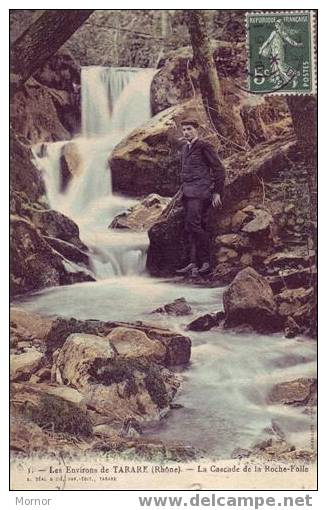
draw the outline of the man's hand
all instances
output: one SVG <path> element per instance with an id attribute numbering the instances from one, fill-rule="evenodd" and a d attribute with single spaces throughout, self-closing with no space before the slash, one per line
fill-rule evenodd
<path id="1" fill-rule="evenodd" d="M 213 194 L 212 203 L 213 207 L 217 208 L 222 206 L 222 203 L 221 198 L 219 193 L 215 193 Z"/>

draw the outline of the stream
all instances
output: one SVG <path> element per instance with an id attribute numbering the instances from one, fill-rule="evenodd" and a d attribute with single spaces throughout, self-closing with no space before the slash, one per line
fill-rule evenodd
<path id="1" fill-rule="evenodd" d="M 174 402 L 182 407 L 171 410 L 162 421 L 146 430 L 144 434 L 164 440 L 184 442 L 204 451 L 213 458 L 228 458 L 236 447 L 248 448 L 260 440 L 270 437 L 272 424 L 276 422 L 288 441 L 298 447 L 310 448 L 310 428 L 313 419 L 300 408 L 266 404 L 266 395 L 274 384 L 302 377 L 314 377 L 316 372 L 316 347 L 314 342 L 304 338 L 287 339 L 281 334 L 270 335 L 242 334 L 216 329 L 206 332 L 185 332 L 186 325 L 199 315 L 222 310 L 222 288 L 203 288 L 150 277 L 145 273 L 148 234 L 107 229 L 114 216 L 138 201 L 112 193 L 110 172 L 107 162 L 110 151 L 132 130 L 150 119 L 150 86 L 155 70 L 93 67 L 82 69 L 82 134 L 72 141 L 47 144 L 45 152 L 34 146 L 34 162 L 43 174 L 50 206 L 72 218 L 79 226 L 81 239 L 90 249 L 92 269 L 97 281 L 47 289 L 23 297 L 15 303 L 27 310 L 43 314 L 77 318 L 133 322 L 137 320 L 170 328 L 191 338 L 192 344 L 191 363 L 186 367 L 175 368 L 183 376 L 183 382 Z M 60 159 L 63 147 L 70 142 L 75 143 L 82 160 L 82 171 L 71 180 L 65 192 L 60 192 Z M 184 296 L 192 308 L 192 316 L 176 317 L 151 313 L 155 308 Z"/>

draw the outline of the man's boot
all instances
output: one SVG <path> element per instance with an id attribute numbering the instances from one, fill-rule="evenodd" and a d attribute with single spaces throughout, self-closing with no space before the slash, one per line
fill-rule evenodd
<path id="1" fill-rule="evenodd" d="M 186 267 L 176 270 L 176 274 L 186 274 L 193 270 L 195 267 L 196 269 L 196 265 L 195 263 L 191 263 L 186 266 Z"/>

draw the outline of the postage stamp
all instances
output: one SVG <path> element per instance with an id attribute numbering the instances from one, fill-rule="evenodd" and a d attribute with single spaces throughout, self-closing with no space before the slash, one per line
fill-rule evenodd
<path id="1" fill-rule="evenodd" d="M 315 15 L 313 11 L 287 11 L 281 12 L 254 13 L 248 12 L 246 16 L 248 52 L 248 82 L 249 90 L 254 93 L 295 94 L 314 94 L 316 86 L 316 64 L 314 48 L 315 20 Z"/>

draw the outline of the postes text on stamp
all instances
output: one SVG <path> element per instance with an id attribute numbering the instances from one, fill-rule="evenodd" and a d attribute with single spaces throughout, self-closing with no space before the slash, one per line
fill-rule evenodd
<path id="1" fill-rule="evenodd" d="M 315 79 L 314 34 L 314 11 L 286 11 L 285 12 L 251 13 L 246 13 L 248 50 L 248 71 L 249 91 L 256 93 L 295 94 L 315 94 Z"/>

